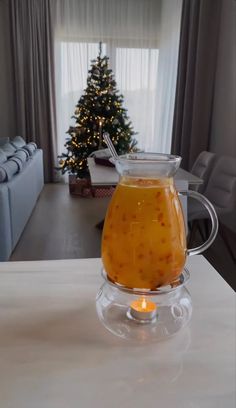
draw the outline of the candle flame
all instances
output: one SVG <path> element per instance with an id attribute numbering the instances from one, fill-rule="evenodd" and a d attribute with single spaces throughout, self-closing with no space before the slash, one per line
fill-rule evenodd
<path id="1" fill-rule="evenodd" d="M 130 307 L 131 315 L 132 315 L 137 319 L 146 320 L 154 318 L 156 315 L 157 305 L 153 302 L 149 300 L 147 300 L 145 296 L 141 296 L 140 298 L 131 302 Z"/>
<path id="2" fill-rule="evenodd" d="M 142 301 L 141 305 L 142 309 L 146 309 L 147 307 L 147 303 L 144 297 L 142 300 Z"/>

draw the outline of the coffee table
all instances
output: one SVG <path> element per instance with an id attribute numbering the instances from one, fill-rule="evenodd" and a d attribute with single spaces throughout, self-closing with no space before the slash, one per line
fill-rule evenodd
<path id="1" fill-rule="evenodd" d="M 235 293 L 203 256 L 194 256 L 187 261 L 191 276 L 189 287 L 193 302 L 193 313 L 191 324 L 174 337 L 165 341 L 142 346 L 115 337 L 103 328 L 97 317 L 95 307 L 96 294 L 102 282 L 100 273 L 101 259 L 96 259 L 1 263 L 0 269 L 0 408 L 134 408 L 153 407 L 153 406 L 181 408 L 189 407 L 206 408 L 235 408 Z"/>

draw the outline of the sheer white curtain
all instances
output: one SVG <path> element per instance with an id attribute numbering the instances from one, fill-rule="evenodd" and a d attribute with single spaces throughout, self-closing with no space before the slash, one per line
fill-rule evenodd
<path id="1" fill-rule="evenodd" d="M 91 59 L 97 58 L 98 50 L 98 42 L 103 41 L 103 53 L 109 56 L 111 69 L 114 73 L 118 89 L 124 96 L 124 105 L 128 110 L 128 114 L 137 133 L 138 147 L 143 150 L 148 151 L 170 152 L 171 136 L 176 80 L 180 22 L 182 0 L 60 0 L 56 0 L 56 43 L 55 52 L 58 138 L 59 154 L 64 150 L 66 131 L 74 121 L 70 119 L 74 112 L 75 106 L 86 86 L 86 82 Z"/>

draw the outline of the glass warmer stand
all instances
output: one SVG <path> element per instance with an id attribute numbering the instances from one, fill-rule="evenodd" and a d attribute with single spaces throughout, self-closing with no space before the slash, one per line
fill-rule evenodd
<path id="1" fill-rule="evenodd" d="M 179 278 L 167 286 L 158 288 L 152 291 L 148 290 L 130 289 L 114 283 L 109 280 L 104 270 L 102 272 L 104 282 L 97 295 L 96 302 L 97 313 L 101 322 L 109 331 L 115 335 L 125 339 L 136 340 L 140 342 L 154 341 L 161 340 L 173 335 L 185 326 L 190 321 L 192 313 L 192 303 L 190 294 L 185 285 L 189 278 L 189 271 L 185 267 Z"/>

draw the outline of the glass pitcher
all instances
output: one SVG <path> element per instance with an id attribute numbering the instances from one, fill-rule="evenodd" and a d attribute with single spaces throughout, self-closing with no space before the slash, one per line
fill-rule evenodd
<path id="1" fill-rule="evenodd" d="M 218 230 L 218 220 L 213 206 L 205 197 L 194 191 L 176 192 L 173 177 L 178 169 L 181 161 L 181 157 L 170 155 L 146 153 L 132 153 L 114 159 L 116 168 L 120 176 L 120 180 L 113 195 L 106 215 L 102 239 L 102 258 L 105 270 L 109 279 L 114 283 L 127 288 L 139 288 L 152 290 L 169 284 L 177 279 L 183 270 L 187 255 L 199 254 L 209 247 L 215 238 Z M 212 229 L 209 237 L 205 243 L 194 249 L 187 249 L 185 226 L 182 208 L 179 199 L 179 194 L 190 196 L 201 202 L 208 210 L 212 223 Z"/>

